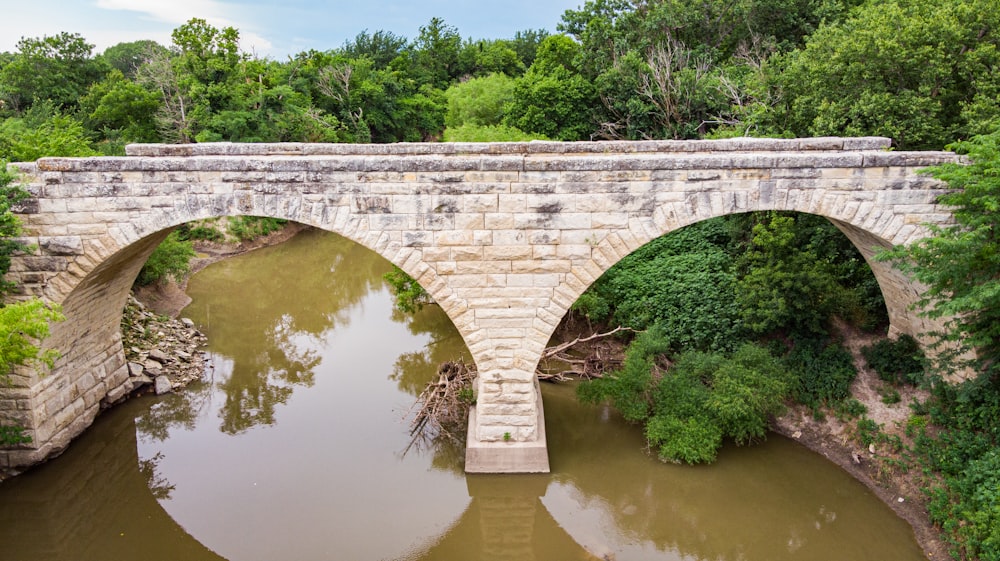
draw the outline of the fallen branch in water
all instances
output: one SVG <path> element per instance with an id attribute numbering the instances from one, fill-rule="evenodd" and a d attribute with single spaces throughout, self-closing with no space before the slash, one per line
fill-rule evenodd
<path id="1" fill-rule="evenodd" d="M 412 417 L 410 428 L 411 441 L 403 452 L 404 456 L 414 446 L 430 445 L 441 439 L 462 443 L 467 429 L 469 406 L 475 402 L 473 383 L 477 374 L 475 366 L 460 362 L 451 361 L 440 364 L 437 378 L 427 384 L 405 416 Z M 536 371 L 539 380 L 552 382 L 569 381 L 571 376 L 586 378 L 601 377 L 606 370 L 620 366 L 620 358 L 613 356 L 602 356 L 601 347 L 597 347 L 591 354 L 582 358 L 565 354 L 575 346 L 611 336 L 622 331 L 635 331 L 626 327 L 618 327 L 610 331 L 585 336 L 543 350 L 540 361 L 553 360 L 570 367 L 557 372 Z"/>
<path id="2" fill-rule="evenodd" d="M 600 347 L 596 348 L 592 354 L 582 358 L 569 355 L 565 353 L 577 345 L 608 337 L 623 331 L 636 332 L 632 328 L 620 326 L 612 330 L 604 333 L 595 333 L 585 337 L 581 336 L 567 342 L 545 349 L 542 354 L 539 366 L 546 360 L 555 360 L 570 367 L 554 372 L 537 369 L 536 374 L 540 381 L 560 382 L 569 380 L 573 377 L 590 379 L 601 377 L 605 371 L 618 367 L 622 363 L 620 358 L 602 355 Z"/>
<path id="3" fill-rule="evenodd" d="M 418 442 L 431 441 L 442 437 L 462 443 L 467 425 L 469 407 L 474 401 L 472 384 L 476 374 L 476 369 L 462 362 L 448 361 L 439 366 L 437 379 L 428 383 L 405 416 L 414 415 L 410 428 L 411 441 L 403 452 L 403 456 Z"/>

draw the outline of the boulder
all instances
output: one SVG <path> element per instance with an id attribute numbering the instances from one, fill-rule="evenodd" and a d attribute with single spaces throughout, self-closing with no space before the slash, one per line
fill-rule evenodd
<path id="1" fill-rule="evenodd" d="M 148 358 L 161 364 L 165 364 L 171 361 L 170 357 L 165 353 L 162 350 L 154 348 L 148 352 Z"/>
<path id="2" fill-rule="evenodd" d="M 140 374 L 132 379 L 133 389 L 141 387 L 147 385 L 153 384 L 153 379 L 148 376 L 144 374 Z"/>
<path id="3" fill-rule="evenodd" d="M 172 384 L 169 378 L 164 375 L 160 375 L 155 378 L 155 391 L 156 395 L 161 395 L 172 391 Z"/>
<path id="4" fill-rule="evenodd" d="M 135 362 L 129 362 L 128 364 L 129 376 L 134 377 L 142 376 L 145 369 L 143 365 Z"/>

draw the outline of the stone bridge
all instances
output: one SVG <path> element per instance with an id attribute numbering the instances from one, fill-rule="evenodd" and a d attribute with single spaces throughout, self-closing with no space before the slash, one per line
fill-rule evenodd
<path id="1" fill-rule="evenodd" d="M 880 248 L 909 243 L 927 234 L 923 224 L 948 222 L 950 214 L 935 203 L 943 185 L 917 171 L 923 167 L 956 159 L 950 152 L 890 152 L 888 138 L 818 138 L 814 139 L 552 143 L 344 145 L 303 144 L 130 145 L 125 158 L 48 158 L 19 166 L 33 195 L 22 215 L 34 253 L 16 258 L 10 277 L 30 293 L 62 305 L 67 320 L 55 325 L 47 344 L 63 353 L 50 373 L 18 372 L 11 387 L 0 389 L 0 423 L 24 425 L 34 442 L 26 448 L 0 451 L 0 469 L 28 465 L 59 452 L 93 421 L 101 406 L 121 400 L 131 389 L 119 331 L 120 316 L 129 290 L 142 264 L 173 227 L 194 220 L 221 216 L 254 215 L 291 220 L 340 234 L 379 253 L 418 280 L 443 308 L 465 340 L 478 368 L 477 405 L 471 415 L 466 467 L 469 472 L 539 472 L 548 470 L 543 410 L 534 371 L 548 339 L 576 299 L 609 267 L 647 242 L 686 225 L 722 215 L 772 209 L 818 214 L 831 220 L 869 259 Z M 893 269 L 869 260 L 886 299 L 892 330 L 917 335 L 929 327 L 909 309 L 919 291 Z"/>

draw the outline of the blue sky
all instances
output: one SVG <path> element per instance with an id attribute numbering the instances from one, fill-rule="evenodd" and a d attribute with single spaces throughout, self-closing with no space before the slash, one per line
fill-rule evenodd
<path id="1" fill-rule="evenodd" d="M 0 51 L 14 51 L 20 37 L 39 37 L 64 31 L 82 34 L 99 51 L 120 42 L 151 38 L 168 46 L 171 31 L 193 17 L 201 17 L 217 27 L 233 26 L 240 30 L 243 48 L 278 60 L 307 49 L 327 50 L 338 47 L 364 29 L 371 31 L 382 29 L 413 39 L 420 27 L 436 16 L 458 29 L 463 38 L 506 38 L 519 30 L 543 28 L 553 32 L 564 11 L 579 7 L 584 0 L 517 0 L 484 2 L 476 0 L 11 0 L 0 0 Z"/>

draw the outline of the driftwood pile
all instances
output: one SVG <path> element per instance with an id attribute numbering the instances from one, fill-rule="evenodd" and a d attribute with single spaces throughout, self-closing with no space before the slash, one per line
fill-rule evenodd
<path id="1" fill-rule="evenodd" d="M 416 445 L 419 449 L 440 439 L 446 439 L 460 443 L 464 442 L 468 419 L 469 406 L 474 403 L 473 383 L 477 374 L 475 366 L 461 362 L 449 361 L 440 365 L 437 378 L 428 383 L 406 415 L 412 418 L 410 429 L 411 440 L 403 455 Z M 621 365 L 620 359 L 613 356 L 610 348 L 604 348 L 600 345 L 589 345 L 590 351 L 587 355 L 570 354 L 574 347 L 606 338 L 629 328 L 619 327 L 604 333 L 597 333 L 547 348 L 543 351 L 540 364 L 546 367 L 537 369 L 536 374 L 541 381 L 555 382 L 568 381 L 573 377 L 587 379 L 601 377 L 606 370 L 612 370 Z"/>

